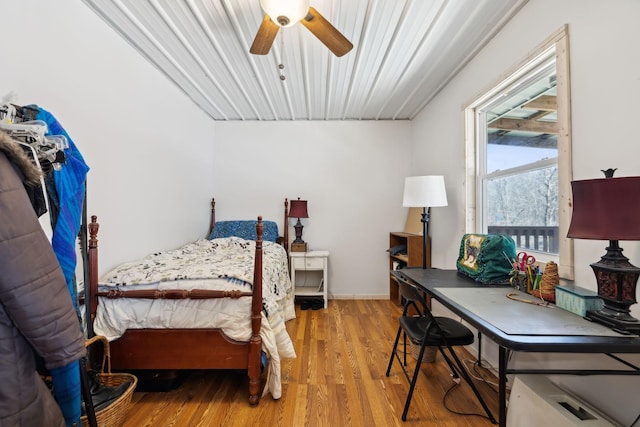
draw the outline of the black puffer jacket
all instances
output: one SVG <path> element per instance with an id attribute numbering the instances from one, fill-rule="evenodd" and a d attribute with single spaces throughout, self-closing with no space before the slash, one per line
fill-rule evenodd
<path id="1" fill-rule="evenodd" d="M 0 427 L 27 426 L 65 426 L 64 420 L 57 404 L 36 371 L 33 348 L 41 355 L 48 369 L 64 366 L 85 356 L 84 341 L 63 275 L 49 241 L 41 227 L 24 188 L 24 182 L 38 181 L 38 172 L 18 145 L 0 130 Z"/>

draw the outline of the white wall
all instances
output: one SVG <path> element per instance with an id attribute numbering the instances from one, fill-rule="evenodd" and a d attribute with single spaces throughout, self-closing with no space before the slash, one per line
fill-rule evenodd
<path id="1" fill-rule="evenodd" d="M 88 178 L 88 213 L 98 215 L 100 225 L 101 271 L 125 260 L 130 260 L 164 248 L 170 248 L 205 235 L 208 224 L 209 200 L 212 194 L 212 145 L 215 123 L 80 1 L 53 2 L 26 0 L 2 5 L 0 24 L 6 41 L 0 55 L 0 98 L 11 91 L 17 92 L 17 104 L 38 104 L 53 114 L 75 142 L 91 169 Z"/>
<path id="2" fill-rule="evenodd" d="M 634 176 L 640 174 L 640 146 L 637 135 L 636 101 L 640 95 L 640 58 L 637 47 L 640 31 L 637 20 L 640 15 L 640 2 L 633 0 L 618 0 L 606 2 L 595 0 L 531 0 L 514 18 L 413 122 L 412 172 L 446 173 L 449 207 L 434 210 L 431 227 L 434 253 L 442 255 L 434 260 L 434 266 L 454 269 L 458 250 L 456 239 L 464 230 L 464 131 L 463 112 L 465 105 L 522 60 L 537 46 L 564 24 L 569 23 L 571 74 L 573 145 L 573 179 L 597 178 L 602 176 L 600 170 L 612 167 L 618 167 L 617 176 Z M 628 426 L 640 412 L 640 378 L 601 377 L 577 378 L 562 377 L 555 379 Z M 575 240 L 575 284 L 595 290 L 595 279 L 589 265 L 604 255 L 607 242 Z M 621 242 L 625 255 L 636 265 L 640 265 L 640 244 L 636 242 Z M 552 358 L 544 355 L 535 358 L 545 364 Z M 637 303 L 633 308 L 633 315 L 640 317 L 640 307 Z M 576 356 L 566 356 L 565 361 L 573 361 Z"/>
<path id="3" fill-rule="evenodd" d="M 284 198 L 308 200 L 309 219 L 303 221 L 303 238 L 311 249 L 325 249 L 330 251 L 329 268 L 329 298 L 368 297 L 387 298 L 389 293 L 388 274 L 388 232 L 403 230 L 407 212 L 402 206 L 402 194 L 410 141 L 410 124 L 406 122 L 297 121 L 293 122 L 220 122 L 216 124 L 216 141 L 214 151 L 214 175 L 217 219 L 262 217 L 275 220 L 282 228 Z M 291 226 L 289 233 L 293 239 L 294 231 Z"/>

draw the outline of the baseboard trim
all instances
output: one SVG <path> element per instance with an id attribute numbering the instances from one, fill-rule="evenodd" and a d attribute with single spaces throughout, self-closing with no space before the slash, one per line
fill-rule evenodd
<path id="1" fill-rule="evenodd" d="M 352 294 L 354 295 L 343 294 L 339 295 L 331 294 L 328 299 L 341 300 L 389 300 L 389 294 L 368 294 L 364 295 L 358 294 L 359 295 Z"/>

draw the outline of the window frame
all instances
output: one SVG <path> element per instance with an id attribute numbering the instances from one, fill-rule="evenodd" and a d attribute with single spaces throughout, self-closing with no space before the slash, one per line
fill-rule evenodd
<path id="1" fill-rule="evenodd" d="M 559 255 L 536 253 L 536 258 L 543 264 L 551 260 L 558 264 L 559 277 L 570 280 L 574 279 L 574 263 L 573 240 L 566 237 L 572 213 L 571 200 L 572 163 L 571 154 L 571 130 L 569 44 L 568 26 L 564 25 L 540 45 L 520 63 L 496 83 L 491 85 L 467 105 L 465 112 L 466 221 L 465 228 L 467 233 L 482 232 L 483 199 L 484 193 L 477 178 L 486 155 L 486 125 L 481 118 L 485 118 L 480 110 L 499 94 L 513 89 L 519 81 L 534 73 L 554 57 L 556 70 L 558 140 L 558 205 Z"/>

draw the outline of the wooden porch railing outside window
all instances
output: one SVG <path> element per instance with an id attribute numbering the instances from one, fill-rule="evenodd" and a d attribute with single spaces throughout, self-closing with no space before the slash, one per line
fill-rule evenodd
<path id="1" fill-rule="evenodd" d="M 559 251 L 559 228 L 556 226 L 488 226 L 488 234 L 503 234 L 510 235 L 516 243 L 516 247 L 544 252 L 557 254 Z"/>

